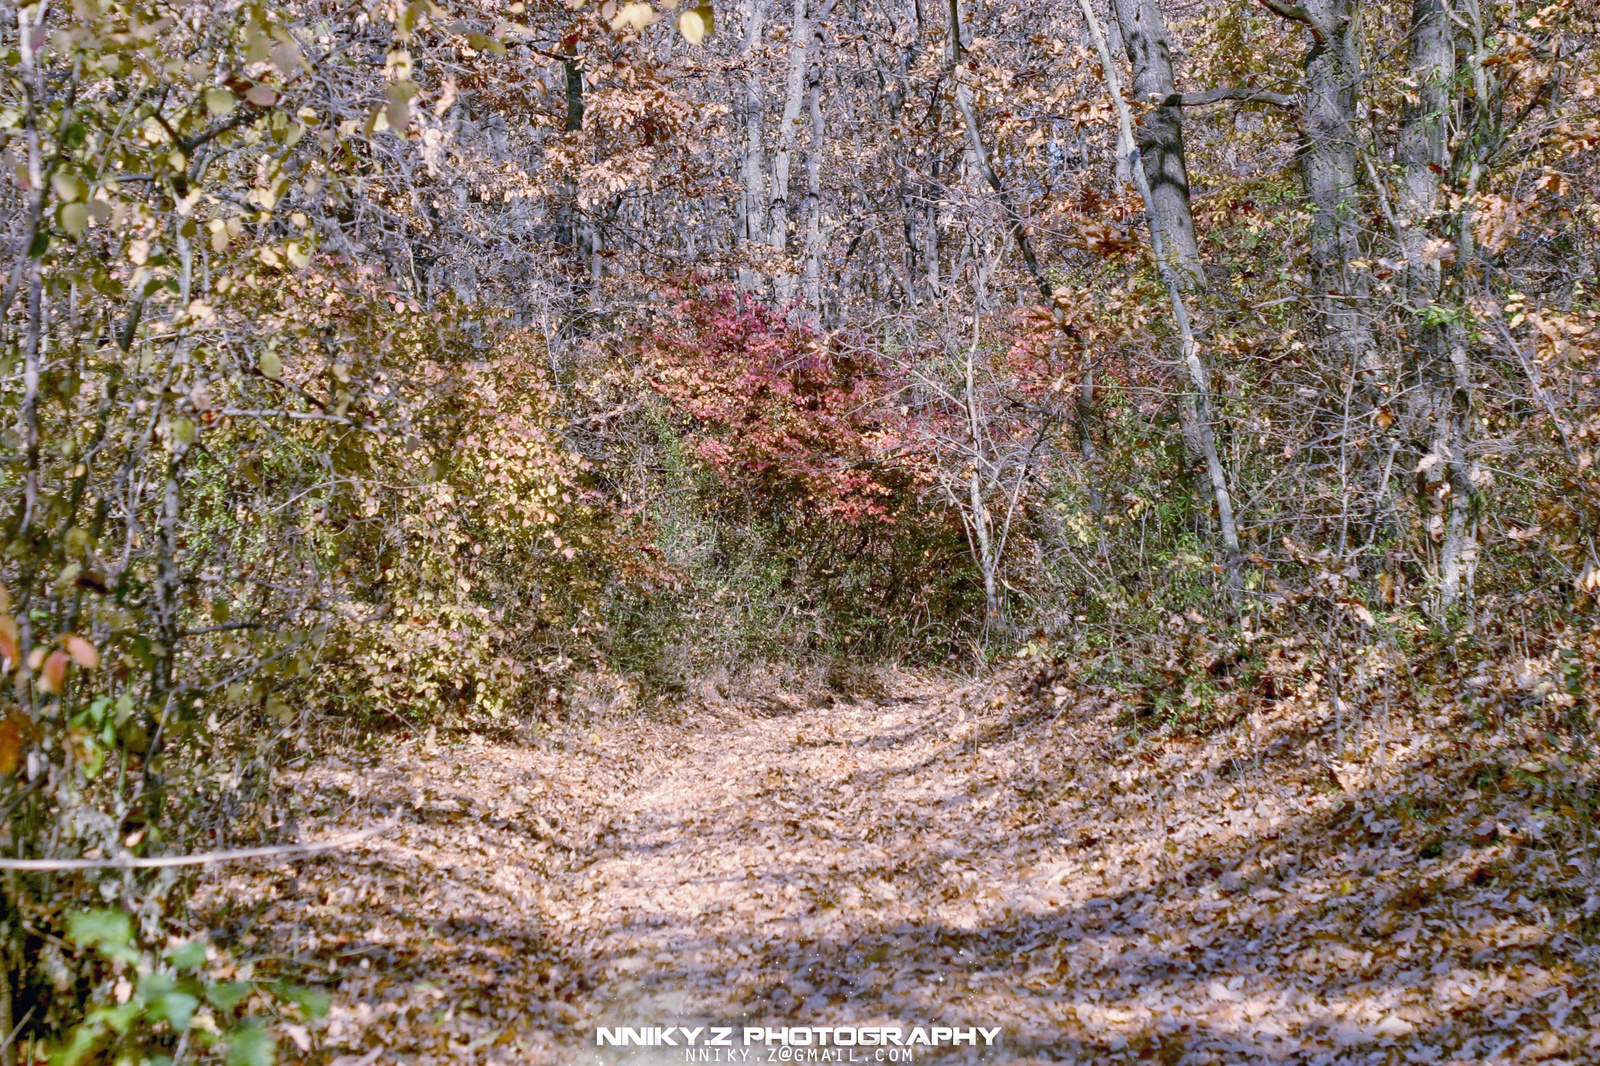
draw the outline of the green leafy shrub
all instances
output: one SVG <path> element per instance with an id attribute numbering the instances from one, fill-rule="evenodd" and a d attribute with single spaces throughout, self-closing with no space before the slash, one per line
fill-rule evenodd
<path id="1" fill-rule="evenodd" d="M 213 977 L 215 971 L 233 969 L 230 962 L 199 940 L 186 941 L 157 952 L 137 941 L 130 916 L 118 911 L 78 911 L 67 918 L 69 940 L 93 958 L 93 986 L 86 996 L 87 1013 L 49 1054 L 50 1066 L 73 1066 L 90 1061 L 111 1061 L 128 1066 L 167 1066 L 186 1048 L 204 1057 L 218 1056 L 228 1066 L 267 1066 L 276 1061 L 276 1042 L 265 1019 L 249 1010 L 268 1011 L 288 1021 L 302 1051 L 311 1050 L 307 1024 L 326 1015 L 330 1001 L 324 992 L 281 983 Z"/>

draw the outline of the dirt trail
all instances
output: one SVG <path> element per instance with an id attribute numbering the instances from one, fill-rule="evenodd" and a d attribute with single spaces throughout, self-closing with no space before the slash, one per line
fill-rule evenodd
<path id="1" fill-rule="evenodd" d="M 983 972 L 975 946 L 1003 893 L 1010 922 L 1041 922 L 1065 897 L 1033 868 L 1049 834 L 1043 825 L 1024 826 L 995 800 L 1017 768 L 1005 760 L 973 755 L 951 765 L 949 723 L 928 716 L 925 700 L 843 704 L 734 723 L 687 737 L 683 751 L 636 795 L 614 825 L 619 837 L 588 871 L 579 898 L 595 901 L 582 920 L 587 947 L 607 968 L 600 1015 L 610 1024 L 676 1024 L 687 1018 L 733 1026 L 994 1024 L 981 1004 L 985 988 L 1003 975 Z"/>
<path id="2" fill-rule="evenodd" d="M 882 698 L 809 701 L 781 693 L 756 706 L 707 708 L 685 725 L 630 724 L 524 744 L 401 745 L 363 766 L 333 760 L 292 777 L 314 837 L 351 824 L 352 811 L 407 810 L 409 819 L 391 839 L 294 867 L 238 872 L 212 883 L 216 934 L 329 986 L 336 1006 L 305 1057 L 337 1062 L 663 1063 L 687 1061 L 682 1048 L 596 1048 L 596 1026 L 734 1026 L 801 1026 L 1000 1027 L 994 1049 L 916 1049 L 913 1062 L 1308 1062 L 1590 1061 L 1600 1057 L 1600 1006 L 1594 953 L 1564 915 L 1596 901 L 1574 851 L 1537 839 L 1537 798 L 1497 794 L 1495 833 L 1483 833 L 1480 797 L 1456 792 L 1425 737 L 1390 739 L 1382 758 L 1336 765 L 1319 756 L 1315 718 L 1266 722 L 1213 742 L 1138 743 L 1116 704 L 1092 698 L 1058 709 L 996 686 L 957 691 L 910 683 Z M 1386 775 L 1363 779 L 1357 766 L 1382 762 Z"/>

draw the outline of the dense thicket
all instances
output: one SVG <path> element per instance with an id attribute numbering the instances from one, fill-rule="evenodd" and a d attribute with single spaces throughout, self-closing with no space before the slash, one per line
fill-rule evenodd
<path id="1" fill-rule="evenodd" d="M 1374 699 L 1425 714 L 1469 677 L 1589 751 L 1600 583 L 1597 171 L 1600 67 L 1587 3 L 1120 0 L 1096 13 L 1124 70 L 1104 70 L 1088 27 L 1069 5 L 750 0 L 708 8 L 614 4 L 181 4 L 80 0 L 4 9 L 0 125 L 7 258 L 0 301 L 0 650 L 12 693 L 0 706 L 0 852 L 26 861 L 159 855 L 270 838 L 285 828 L 270 770 L 338 729 L 554 717 L 674 693 L 705 672 L 760 660 L 852 664 L 884 656 L 967 665 L 1015 648 L 1088 660 L 1184 728 L 1283 699 L 1325 700 L 1341 720 Z M 0 1028 L 57 1039 L 111 993 L 76 947 L 138 939 L 113 924 L 69 932 L 68 914 L 107 904 L 139 917 L 145 943 L 158 943 L 187 882 L 181 870 L 7 871 L 0 924 Z M 182 1002 L 151 990 L 149 1053 L 171 1052 Z M 1132 145 L 1120 136 L 1112 83 L 1133 111 Z"/>

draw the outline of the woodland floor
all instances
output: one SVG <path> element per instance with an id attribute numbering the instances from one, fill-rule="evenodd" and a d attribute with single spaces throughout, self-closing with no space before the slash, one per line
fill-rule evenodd
<path id="1" fill-rule="evenodd" d="M 1359 758 L 1330 759 L 1333 726 L 1312 706 L 1258 712 L 1213 738 L 1142 737 L 1110 695 L 1030 698 L 1000 680 L 959 689 L 933 679 L 897 676 L 868 698 L 785 693 L 698 700 L 671 724 L 637 718 L 523 742 L 403 740 L 359 758 L 326 758 L 285 777 L 305 839 L 328 837 L 404 812 L 394 831 L 334 854 L 212 875 L 199 901 L 218 941 L 267 971 L 325 986 L 335 1006 L 314 1031 L 289 1031 L 286 1060 L 332 1062 L 656 1063 L 685 1060 L 681 1049 L 595 1048 L 596 1025 L 984 1025 L 1004 1028 L 992 1051 L 917 1051 L 920 1062 L 1600 1062 L 1600 987 L 1592 845 L 1551 828 L 1559 807 L 1527 750 L 1493 760 L 1459 727 L 1366 729 Z"/>

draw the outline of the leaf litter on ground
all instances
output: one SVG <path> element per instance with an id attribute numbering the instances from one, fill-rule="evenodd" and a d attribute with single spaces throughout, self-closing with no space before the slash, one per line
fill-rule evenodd
<path id="1" fill-rule="evenodd" d="M 452 742 L 397 741 L 359 761 L 331 757 L 282 777 L 311 836 L 347 831 L 358 817 L 405 812 L 395 832 L 333 855 L 212 875 L 200 900 L 217 936 L 266 971 L 322 986 L 334 1000 L 330 1017 L 294 1041 L 323 1063 L 552 1063 L 685 1061 L 681 1049 L 596 1048 L 597 1025 L 1001 1026 L 995 1048 L 919 1050 L 916 1061 L 1236 1063 L 1575 1062 L 1600 1060 L 1595 841 L 1580 834 L 1551 738 L 1472 730 L 1442 715 L 1402 733 L 1368 723 L 1338 752 L 1327 704 L 1289 700 L 1213 737 L 1141 736 L 1113 691 L 1055 686 L 1054 695 L 1003 676 L 967 686 L 904 674 L 872 698 L 773 693 L 741 701 L 709 696 L 671 723 L 642 717 L 512 744 L 470 735 Z"/>

